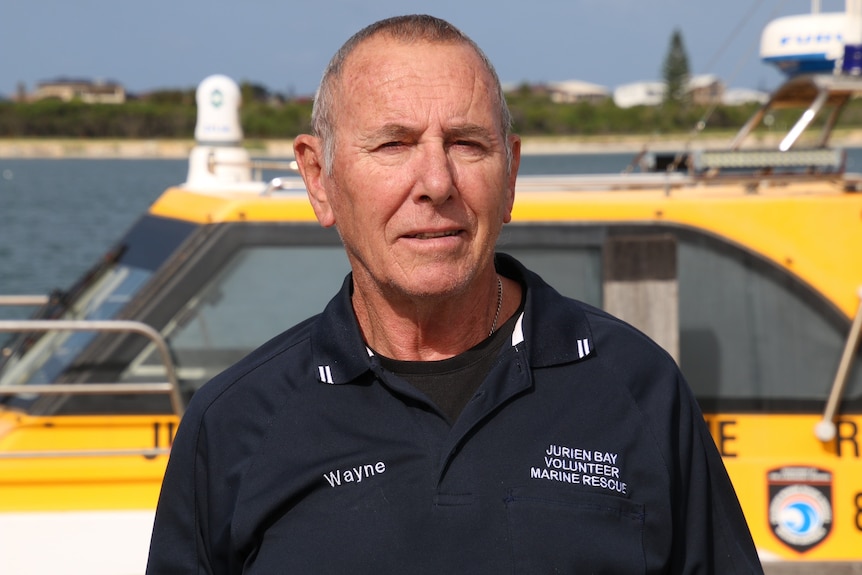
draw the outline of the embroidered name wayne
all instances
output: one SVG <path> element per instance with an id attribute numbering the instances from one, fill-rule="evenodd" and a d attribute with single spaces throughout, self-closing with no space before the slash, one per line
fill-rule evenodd
<path id="1" fill-rule="evenodd" d="M 365 464 L 357 467 L 353 467 L 343 470 L 333 470 L 323 475 L 324 479 L 328 482 L 331 487 L 341 486 L 344 483 L 361 483 L 363 479 L 384 473 L 386 470 L 386 466 L 384 462 L 380 461 L 374 464 Z"/>

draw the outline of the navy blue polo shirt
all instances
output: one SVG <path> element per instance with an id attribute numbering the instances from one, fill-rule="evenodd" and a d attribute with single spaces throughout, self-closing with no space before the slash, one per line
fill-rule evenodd
<path id="1" fill-rule="evenodd" d="M 526 290 L 524 310 L 492 368 L 453 424 L 419 391 L 383 368 L 363 342 L 350 302 L 350 276 L 324 312 L 281 334 L 208 383 L 194 396 L 175 439 L 158 506 L 147 573 L 549 573 L 762 573 L 739 503 L 693 397 L 671 357 L 635 329 L 601 311 L 562 296 L 509 256 L 497 255 L 498 272 L 520 282 Z"/>

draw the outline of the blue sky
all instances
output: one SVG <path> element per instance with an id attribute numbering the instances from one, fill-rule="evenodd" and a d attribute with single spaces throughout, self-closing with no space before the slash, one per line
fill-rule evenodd
<path id="1" fill-rule="evenodd" d="M 759 38 L 764 25 L 776 16 L 809 12 L 810 0 L 476 0 L 148 0 L 1 0 L 0 5 L 0 95 L 12 96 L 20 82 L 31 92 L 38 82 L 64 77 L 115 80 L 134 93 L 163 88 L 194 88 L 202 78 L 217 72 L 263 85 L 274 91 L 312 95 L 325 64 L 342 42 L 359 28 L 381 18 L 398 14 L 422 12 L 446 18 L 471 36 L 488 53 L 504 83 L 582 80 L 612 88 L 629 82 L 661 79 L 661 67 L 674 28 L 681 31 L 693 74 L 716 73 L 728 86 L 769 90 L 775 87 L 782 77 L 759 59 Z M 843 11 L 844 1 L 823 0 L 823 11 Z"/>

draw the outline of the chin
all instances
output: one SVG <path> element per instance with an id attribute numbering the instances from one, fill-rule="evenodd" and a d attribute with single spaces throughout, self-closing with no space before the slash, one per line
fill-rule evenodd
<path id="1" fill-rule="evenodd" d="M 427 266 L 423 271 L 405 279 L 399 288 L 408 295 L 421 297 L 436 296 L 451 296 L 463 292 L 470 284 L 473 274 L 466 274 L 459 270 L 440 269 L 434 266 Z"/>

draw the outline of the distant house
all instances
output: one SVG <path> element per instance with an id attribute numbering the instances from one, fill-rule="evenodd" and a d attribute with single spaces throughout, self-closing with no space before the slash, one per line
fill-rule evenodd
<path id="1" fill-rule="evenodd" d="M 124 87 L 115 82 L 95 81 L 75 79 L 59 79 L 38 84 L 36 91 L 30 96 L 30 100 L 35 101 L 49 99 L 56 99 L 66 102 L 77 100 L 87 103 L 96 103 L 119 104 L 126 102 L 126 93 Z"/>
<path id="2" fill-rule="evenodd" d="M 666 87 L 665 83 L 660 81 L 646 81 L 621 85 L 615 89 L 613 95 L 614 103 L 621 108 L 626 108 L 643 105 L 648 106 L 655 106 L 661 104 L 664 99 Z M 722 102 L 725 90 L 724 85 L 718 77 L 714 75 L 706 74 L 691 77 L 687 85 L 687 92 L 693 104 L 704 105 Z"/>
<path id="3" fill-rule="evenodd" d="M 722 102 L 725 105 L 733 106 L 753 103 L 764 104 L 768 101 L 769 95 L 765 92 L 742 88 L 735 88 L 726 90 L 723 97 Z"/>
<path id="4" fill-rule="evenodd" d="M 605 100 L 610 97 L 610 93 L 608 89 L 603 86 L 575 80 L 550 83 L 547 86 L 551 100 L 556 103 L 575 103 L 584 102 L 597 103 Z"/>
<path id="5" fill-rule="evenodd" d="M 687 92 L 692 103 L 699 105 L 721 104 L 725 89 L 723 83 L 717 76 L 710 74 L 691 76 L 687 85 Z"/>
<path id="6" fill-rule="evenodd" d="M 661 104 L 664 98 L 665 86 L 664 82 L 651 81 L 649 82 L 639 82 L 622 85 L 617 87 L 613 93 L 613 100 L 616 106 L 620 108 L 628 108 L 638 106 L 655 106 Z"/>

